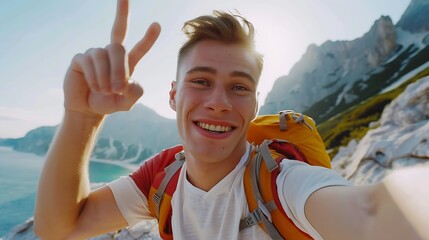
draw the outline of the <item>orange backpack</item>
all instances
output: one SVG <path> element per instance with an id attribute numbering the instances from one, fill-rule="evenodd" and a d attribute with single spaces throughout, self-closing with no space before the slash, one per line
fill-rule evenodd
<path id="1" fill-rule="evenodd" d="M 306 162 L 310 164 L 330 168 L 330 158 L 326 152 L 324 144 L 317 131 L 314 121 L 307 116 L 291 111 L 283 111 L 276 115 L 266 115 L 260 116 L 250 123 L 247 135 L 247 140 L 256 144 L 256 149 L 249 157 L 244 176 L 244 186 L 250 214 L 240 221 L 240 230 L 258 224 L 274 239 L 312 239 L 309 235 L 301 231 L 287 216 L 282 207 L 277 193 L 276 178 L 280 172 L 279 167 L 280 162 L 285 159 L 292 159 Z M 156 173 L 149 192 L 149 209 L 154 217 L 158 219 L 160 235 L 162 239 L 173 239 L 171 220 L 172 213 L 171 200 L 177 185 L 180 169 L 185 159 L 183 148 L 179 146 L 164 150 L 166 156 L 176 155 L 163 164 L 167 166 L 163 171 Z"/>

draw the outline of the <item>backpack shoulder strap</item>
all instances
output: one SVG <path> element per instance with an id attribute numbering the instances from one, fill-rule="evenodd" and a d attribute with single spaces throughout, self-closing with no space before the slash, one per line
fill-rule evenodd
<path id="1" fill-rule="evenodd" d="M 152 215 L 158 219 L 159 232 L 162 239 L 173 239 L 171 221 L 172 211 L 171 202 L 172 196 L 176 189 L 178 180 L 180 174 L 180 170 L 183 164 L 185 159 L 183 150 L 175 153 L 175 161 L 172 161 L 169 165 L 165 167 L 163 171 L 158 173 L 155 178 L 150 189 L 148 201 L 149 203 L 149 209 Z"/>
<path id="2" fill-rule="evenodd" d="M 161 201 L 163 197 L 168 184 L 170 183 L 173 177 L 178 171 L 182 166 L 184 162 L 184 152 L 182 151 L 177 153 L 175 157 L 177 159 L 171 165 L 167 166 L 164 170 L 165 174 L 156 191 L 152 197 L 151 201 L 152 200 L 155 206 L 155 215 L 158 219 L 159 217 L 159 210 Z M 174 184 L 177 184 L 177 181 L 174 181 Z"/>
<path id="3" fill-rule="evenodd" d="M 296 146 L 286 141 L 276 140 L 265 140 L 262 144 L 258 146 L 254 154 L 246 168 L 244 176 L 244 185 L 246 197 L 249 207 L 250 214 L 245 218 L 240 221 L 240 231 L 248 227 L 258 224 L 270 235 L 272 239 L 313 239 L 308 235 L 295 226 L 291 219 L 288 218 L 282 207 L 278 196 L 276 182 L 277 177 L 280 172 L 279 164 L 284 158 L 294 159 L 302 161 L 306 161 L 305 157 Z"/>

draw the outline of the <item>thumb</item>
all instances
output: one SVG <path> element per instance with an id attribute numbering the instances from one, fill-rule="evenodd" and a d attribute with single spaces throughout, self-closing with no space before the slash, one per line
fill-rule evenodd
<path id="1" fill-rule="evenodd" d="M 127 87 L 120 98 L 119 99 L 118 105 L 120 106 L 121 110 L 126 110 L 126 111 L 130 110 L 137 101 L 143 94 L 143 89 L 137 82 L 130 80 Z"/>

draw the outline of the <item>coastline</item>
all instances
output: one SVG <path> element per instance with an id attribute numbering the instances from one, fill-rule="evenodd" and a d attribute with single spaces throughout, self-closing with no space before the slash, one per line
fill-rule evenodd
<path id="1" fill-rule="evenodd" d="M 0 212 L 2 213 L 0 217 L 0 239 L 15 239 L 14 236 L 24 236 L 20 230 L 14 233 L 14 229 L 21 229 L 20 226 L 26 226 L 25 222 L 33 216 L 34 212 L 34 204 L 36 196 L 37 185 L 46 156 L 42 156 L 26 152 L 14 151 L 12 147 L 6 146 L 0 146 L 0 174 L 2 177 L 0 184 L 3 193 L 0 198 Z M 136 169 L 138 164 L 133 165 L 130 162 L 117 160 L 96 159 L 90 158 L 94 163 L 90 163 L 90 173 L 91 189 L 98 188 L 122 176 L 128 175 L 131 169 Z M 24 237 L 19 239 L 30 239 L 30 235 Z M 12 235 L 15 233 L 19 235 Z"/>
<path id="2" fill-rule="evenodd" d="M 102 163 L 115 165 L 121 167 L 122 167 L 131 171 L 135 171 L 139 166 L 140 165 L 133 164 L 126 161 L 130 161 L 128 160 L 117 160 L 103 159 L 91 158 L 90 161 Z M 45 155 L 41 156 L 33 153 L 16 151 L 12 148 L 14 147 L 2 146 L 0 146 L 0 152 L 14 152 L 22 154 L 29 154 L 43 158 L 45 157 Z"/>
<path id="3" fill-rule="evenodd" d="M 118 160 L 101 159 L 91 158 L 90 161 L 102 163 L 115 165 L 121 167 L 122 167 L 131 171 L 135 171 L 138 167 L 138 165 L 133 164 L 126 162 L 128 160 L 122 160 L 124 161 Z"/>

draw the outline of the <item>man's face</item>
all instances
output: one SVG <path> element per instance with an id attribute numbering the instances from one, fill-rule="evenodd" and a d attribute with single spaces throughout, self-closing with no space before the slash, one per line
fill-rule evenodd
<path id="1" fill-rule="evenodd" d="M 249 122 L 255 117 L 257 108 L 256 93 L 257 82 L 259 77 L 256 60 L 250 51 L 241 46 L 233 44 L 226 44 L 211 40 L 206 40 L 196 44 L 182 59 L 178 68 L 178 82 L 174 83 L 170 95 L 170 105 L 176 112 L 179 132 L 187 153 L 192 155 L 196 159 L 209 162 L 220 162 L 231 159 L 238 161 L 245 150 L 246 134 Z"/>

